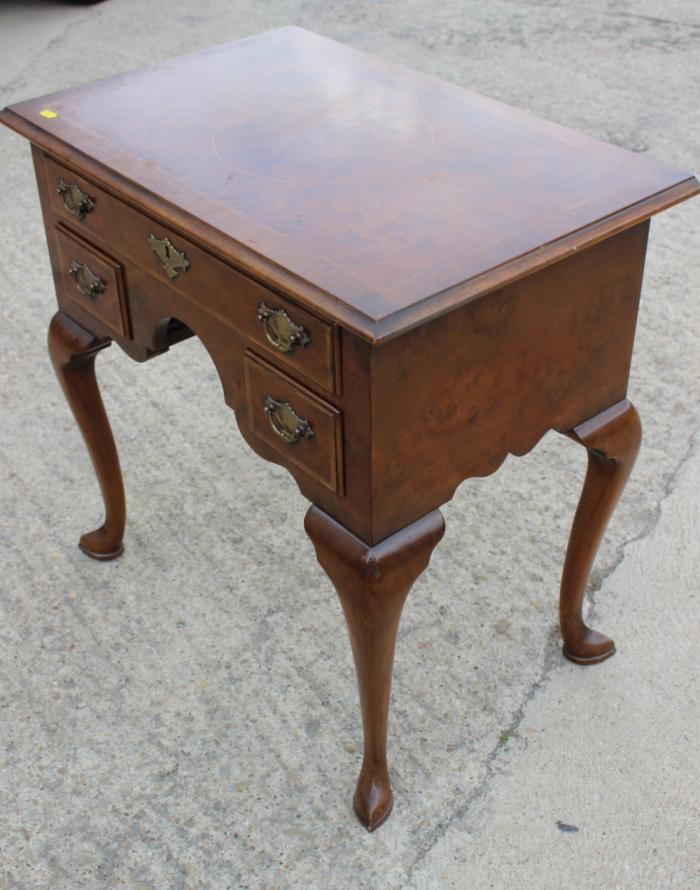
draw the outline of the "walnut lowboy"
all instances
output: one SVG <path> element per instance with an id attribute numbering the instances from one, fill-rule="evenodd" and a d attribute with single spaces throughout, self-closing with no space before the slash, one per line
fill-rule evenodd
<path id="1" fill-rule="evenodd" d="M 464 479 L 494 473 L 509 453 L 523 456 L 551 428 L 586 448 L 588 467 L 568 546 L 561 582 L 560 617 L 565 657 L 584 666 L 604 660 L 615 652 L 612 640 L 584 625 L 581 609 L 589 572 L 606 525 L 631 471 L 640 443 L 640 421 L 626 394 L 650 216 L 700 191 L 693 176 L 299 29 L 286 28 L 6 108 L 0 120 L 31 140 L 59 306 L 48 331 L 53 365 L 86 442 L 107 505 L 105 523 L 79 540 L 85 554 L 109 560 L 123 552 L 125 501 L 118 456 L 95 378 L 95 357 L 113 341 L 136 361 L 148 360 L 195 333 L 207 346 L 245 440 L 262 458 L 286 466 L 311 504 L 305 528 L 342 602 L 356 666 L 364 732 L 364 757 L 354 799 L 356 815 L 370 832 L 388 818 L 393 800 L 385 750 L 393 656 L 403 602 L 445 530 L 440 508 Z"/>

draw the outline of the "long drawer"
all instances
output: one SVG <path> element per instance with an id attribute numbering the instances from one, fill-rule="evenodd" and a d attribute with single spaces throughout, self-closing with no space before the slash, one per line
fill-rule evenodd
<path id="1" fill-rule="evenodd" d="M 236 329 L 254 343 L 291 367 L 295 368 L 330 392 L 341 394 L 338 327 L 325 321 L 297 304 L 254 281 L 222 260 L 105 191 L 86 178 L 45 156 L 53 213 L 110 248 L 127 257 Z"/>

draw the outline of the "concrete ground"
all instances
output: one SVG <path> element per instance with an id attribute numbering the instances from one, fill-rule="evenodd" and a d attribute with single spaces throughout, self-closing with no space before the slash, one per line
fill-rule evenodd
<path id="1" fill-rule="evenodd" d="M 47 361 L 43 339 L 54 308 L 51 277 L 27 144 L 7 130 L 0 133 L 1 489 L 2 574 L 0 578 L 0 889 L 324 888 L 429 888 L 693 890 L 700 886 L 700 696 L 698 692 L 700 425 L 700 201 L 689 202 L 654 219 L 629 394 L 645 422 L 645 442 L 631 481 L 609 528 L 591 581 L 593 624 L 616 638 L 617 656 L 585 670 L 561 659 L 556 614 L 558 575 L 585 466 L 584 450 L 551 433 L 526 458 L 509 460 L 493 478 L 466 481 L 444 510 L 448 532 L 407 602 L 398 645 L 389 749 L 397 805 L 388 823 L 371 836 L 356 823 L 350 806 L 362 742 L 353 668 L 339 604 L 301 529 L 306 503 L 285 471 L 264 464 L 244 446 L 204 348 L 190 340 L 148 365 L 134 365 L 114 347 L 98 358 L 100 380 L 122 457 L 130 511 L 125 555 L 115 563 L 93 563 L 76 549 L 78 535 L 101 522 L 99 493 L 80 438 Z M 94 7 L 27 0 L 0 3 L 0 105 L 293 22 L 693 172 L 700 172 L 700 9 L 695 0 L 421 0 L 149 0 L 109 0 Z"/>

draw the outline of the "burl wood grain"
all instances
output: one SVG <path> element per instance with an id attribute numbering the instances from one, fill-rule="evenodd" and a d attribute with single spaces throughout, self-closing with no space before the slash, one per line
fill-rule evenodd
<path id="1" fill-rule="evenodd" d="M 371 376 L 372 505 L 371 528 L 363 531 L 371 543 L 397 531 L 396 519 L 413 521 L 451 498 L 457 485 L 466 478 L 493 474 L 508 454 L 525 455 L 549 429 L 569 430 L 624 398 L 628 380 L 649 223 L 644 223 L 375 348 Z"/>

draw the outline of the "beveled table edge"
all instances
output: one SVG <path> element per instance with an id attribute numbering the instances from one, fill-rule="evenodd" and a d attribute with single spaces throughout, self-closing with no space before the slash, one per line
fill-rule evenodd
<path id="1" fill-rule="evenodd" d="M 700 192 L 700 182 L 693 176 L 605 217 L 501 264 L 480 275 L 430 295 L 404 309 L 377 319 L 371 318 L 328 292 L 306 281 L 189 213 L 165 200 L 28 121 L 8 108 L 0 110 L 0 122 L 21 135 L 63 164 L 79 170 L 117 198 L 154 217 L 165 225 L 177 230 L 203 248 L 262 284 L 296 300 L 310 311 L 342 326 L 372 344 L 379 344 L 464 305 L 636 224 Z"/>
<path id="2" fill-rule="evenodd" d="M 415 302 L 411 307 L 376 320 L 374 343 L 382 342 L 484 296 L 498 289 L 616 234 L 700 193 L 700 182 L 692 175 L 687 179 L 607 216 L 490 269 L 486 272 Z"/>

